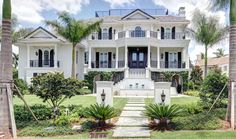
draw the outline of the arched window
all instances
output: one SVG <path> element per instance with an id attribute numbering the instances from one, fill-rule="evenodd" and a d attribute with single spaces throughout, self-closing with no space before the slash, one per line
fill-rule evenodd
<path id="1" fill-rule="evenodd" d="M 108 29 L 104 28 L 102 32 L 102 36 L 103 40 L 105 40 L 109 39 Z"/>
<path id="2" fill-rule="evenodd" d="M 145 37 L 145 31 L 142 30 L 140 26 L 136 26 L 138 27 L 135 27 L 135 30 L 131 32 L 131 37 Z"/>
<path id="3" fill-rule="evenodd" d="M 49 65 L 49 51 L 45 50 L 44 53 L 44 65 Z"/>

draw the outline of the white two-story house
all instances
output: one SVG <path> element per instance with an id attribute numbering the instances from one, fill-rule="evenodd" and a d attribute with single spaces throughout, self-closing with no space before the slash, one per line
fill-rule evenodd
<path id="1" fill-rule="evenodd" d="M 188 48 L 190 40 L 186 38 L 185 30 L 187 25 L 190 23 L 185 17 L 185 9 L 182 7 L 176 15 L 170 15 L 164 10 L 155 9 L 143 10 L 139 9 L 133 10 L 113 10 L 96 12 L 95 17 L 87 21 L 94 21 L 102 19 L 103 21 L 98 32 L 94 32 L 77 47 L 77 73 L 79 79 L 83 79 L 84 74 L 86 74 L 91 71 L 109 71 L 118 72 L 122 78 L 114 85 L 114 89 L 118 94 L 123 95 L 131 94 L 138 95 L 137 93 L 142 93 L 146 95 L 151 94 L 154 90 L 154 82 L 161 81 L 163 77 L 161 73 L 166 72 L 176 72 L 189 71 L 189 61 Z M 29 82 L 31 78 L 39 73 L 44 73 L 50 71 L 62 71 L 66 76 L 70 76 L 71 70 L 71 44 L 65 40 L 57 36 L 42 28 L 39 28 L 19 42 L 20 48 L 19 77 Z M 183 82 L 179 76 L 180 75 L 173 75 L 172 87 L 176 87 Z M 86 63 L 84 67 L 81 67 L 82 63 Z"/>

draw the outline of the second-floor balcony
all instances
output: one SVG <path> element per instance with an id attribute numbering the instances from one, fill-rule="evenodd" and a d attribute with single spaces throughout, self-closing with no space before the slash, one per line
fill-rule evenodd
<path id="1" fill-rule="evenodd" d="M 103 33 L 99 35 L 99 33 L 92 33 L 88 39 L 89 40 L 116 40 L 126 38 L 150 38 L 162 40 L 182 40 L 186 39 L 186 36 L 184 32 L 166 33 L 161 33 L 156 31 L 144 30 L 138 30 L 140 31 L 134 30 L 128 30 L 126 31 L 121 31 L 114 34 L 111 35 L 113 36 L 109 36 L 109 34 L 105 34 Z"/>
<path id="2" fill-rule="evenodd" d="M 30 60 L 30 67 L 60 67 L 60 61 L 48 60 Z"/>

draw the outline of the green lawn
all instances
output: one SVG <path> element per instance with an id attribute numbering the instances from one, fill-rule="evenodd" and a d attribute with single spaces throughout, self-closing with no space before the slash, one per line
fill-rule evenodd
<path id="1" fill-rule="evenodd" d="M 198 97 L 190 96 L 188 97 L 179 97 L 171 98 L 171 104 L 177 104 L 182 105 L 194 103 L 198 103 L 196 102 L 200 99 Z M 145 101 L 146 104 L 149 103 L 153 102 L 153 98 L 146 98 Z"/>
<path id="2" fill-rule="evenodd" d="M 175 131 L 157 132 L 152 132 L 151 137 L 151 139 L 235 139 L 236 137 L 236 132 L 234 131 L 215 131 L 209 130 L 211 131 Z"/>
<path id="3" fill-rule="evenodd" d="M 153 131 L 151 135 L 151 139 L 235 139 L 236 135 L 236 132 L 234 131 L 215 131 L 209 130 L 211 131 L 169 131 L 161 132 Z M 82 134 L 75 135 L 69 136 L 51 137 L 41 138 L 44 139 L 80 139 L 87 139 L 89 138 L 89 134 L 88 133 L 84 133 Z M 111 138 L 111 134 L 110 133 L 108 138 Z M 35 139 L 37 139 L 36 137 Z"/>
<path id="4" fill-rule="evenodd" d="M 92 96 L 82 96 L 76 95 L 78 96 L 75 96 L 70 99 L 65 100 L 65 101 L 61 104 L 65 106 L 70 105 L 83 105 L 85 107 L 90 106 L 88 105 L 95 104 L 96 102 L 96 97 Z M 25 95 L 24 97 L 28 104 L 30 105 L 39 104 L 43 104 L 48 105 L 48 104 L 41 101 L 43 100 L 38 97 L 34 95 Z M 126 98 L 114 98 L 114 107 L 118 108 L 122 108 L 126 104 L 127 100 Z M 23 101 L 17 97 L 16 97 L 13 99 L 14 105 L 24 105 Z"/>

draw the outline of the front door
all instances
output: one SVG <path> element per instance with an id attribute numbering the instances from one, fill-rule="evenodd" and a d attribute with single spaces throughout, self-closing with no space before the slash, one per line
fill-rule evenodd
<path id="1" fill-rule="evenodd" d="M 132 68 L 145 68 L 147 63 L 147 48 L 129 48 L 129 67 Z"/>

